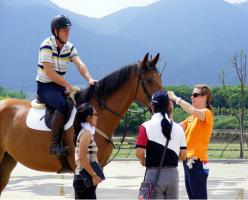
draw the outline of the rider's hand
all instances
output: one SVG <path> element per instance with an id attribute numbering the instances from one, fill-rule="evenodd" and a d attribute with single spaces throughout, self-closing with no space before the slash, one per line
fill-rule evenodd
<path id="1" fill-rule="evenodd" d="M 91 78 L 89 81 L 90 86 L 91 85 L 95 85 L 98 81 Z"/>
<path id="2" fill-rule="evenodd" d="M 96 186 L 103 180 L 99 177 L 100 176 L 95 175 L 92 177 L 93 181 L 93 185 Z"/>
<path id="3" fill-rule="evenodd" d="M 70 94 L 73 90 L 73 88 L 69 83 L 66 87 L 66 91 L 65 92 L 66 94 Z"/>

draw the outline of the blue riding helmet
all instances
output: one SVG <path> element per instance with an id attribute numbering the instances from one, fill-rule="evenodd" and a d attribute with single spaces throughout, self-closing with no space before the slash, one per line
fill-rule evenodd
<path id="1" fill-rule="evenodd" d="M 154 104 L 164 103 L 167 104 L 169 100 L 169 96 L 168 96 L 167 92 L 162 90 L 163 91 L 158 91 L 153 94 L 151 102 Z"/>

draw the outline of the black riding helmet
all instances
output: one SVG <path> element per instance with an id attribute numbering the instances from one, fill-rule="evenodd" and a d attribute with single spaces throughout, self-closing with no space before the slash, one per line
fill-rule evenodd
<path id="1" fill-rule="evenodd" d="M 51 31 L 52 33 L 55 37 L 57 39 L 62 43 L 66 43 L 62 41 L 61 41 L 59 37 L 55 35 L 54 30 L 55 29 L 59 29 L 63 28 L 70 27 L 72 26 L 71 22 L 69 18 L 63 15 L 58 15 L 54 17 L 51 23 Z"/>

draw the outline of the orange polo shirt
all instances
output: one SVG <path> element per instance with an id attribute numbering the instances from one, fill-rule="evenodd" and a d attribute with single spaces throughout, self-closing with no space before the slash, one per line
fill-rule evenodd
<path id="1" fill-rule="evenodd" d="M 187 158 L 194 157 L 198 158 L 202 161 L 208 161 L 208 154 L 207 156 L 208 145 L 211 137 L 213 126 L 213 115 L 212 111 L 206 108 L 204 111 L 206 117 L 205 121 L 201 121 L 200 119 L 195 117 L 191 115 L 182 122 L 181 123 L 185 126 L 185 130 L 187 146 Z"/>

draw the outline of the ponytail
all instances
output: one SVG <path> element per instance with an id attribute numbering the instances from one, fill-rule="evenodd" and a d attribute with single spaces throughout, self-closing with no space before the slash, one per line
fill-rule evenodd
<path id="1" fill-rule="evenodd" d="M 161 114 L 163 117 L 162 121 L 161 119 L 161 124 L 162 132 L 164 136 L 168 141 L 171 139 L 171 135 L 172 127 L 173 122 L 170 123 L 168 119 L 167 119 L 165 115 L 168 114 L 166 115 L 170 116 L 172 110 L 169 98 L 166 91 L 157 91 L 152 97 L 152 101 L 153 109 L 154 113 L 161 113 Z"/>
<path id="2" fill-rule="evenodd" d="M 169 122 L 165 116 L 165 112 L 161 112 L 161 113 L 163 117 L 163 119 L 161 120 L 161 124 L 163 135 L 167 138 L 165 139 L 169 140 L 171 139 L 172 123 Z"/>

